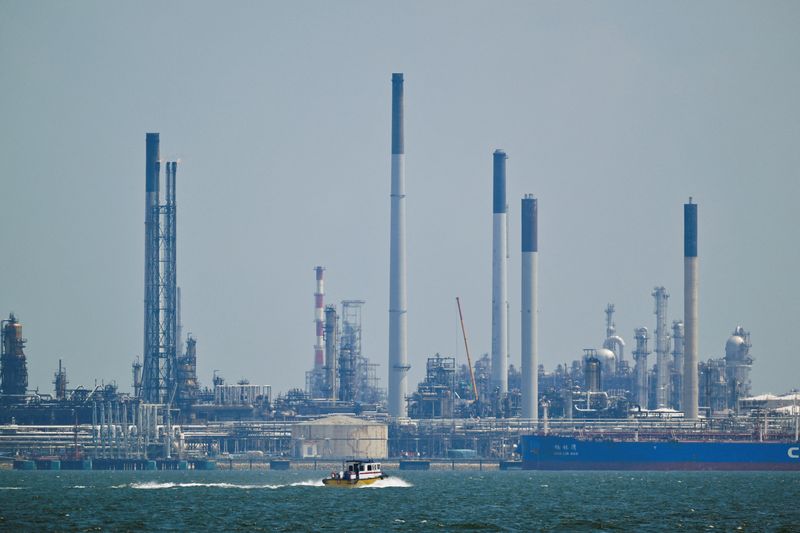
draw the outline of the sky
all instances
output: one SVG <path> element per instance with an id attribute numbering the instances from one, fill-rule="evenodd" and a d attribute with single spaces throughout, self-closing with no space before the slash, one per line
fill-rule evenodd
<path id="1" fill-rule="evenodd" d="M 199 380 L 209 386 L 214 370 L 231 382 L 245 378 L 279 392 L 301 386 L 313 362 L 315 265 L 326 266 L 326 303 L 363 298 L 363 353 L 378 363 L 382 386 L 387 385 L 391 73 L 404 72 L 410 389 L 424 376 L 425 359 L 437 353 L 465 360 L 455 299 L 460 296 L 472 355 L 491 350 L 492 152 L 499 147 L 508 153 L 510 362 L 519 366 L 520 198 L 530 192 L 539 200 L 539 355 L 547 370 L 603 343 L 606 304 L 615 303 L 617 329 L 632 352 L 634 327 L 655 328 L 653 288 L 667 287 L 669 321 L 683 318 L 683 205 L 691 195 L 699 210 L 699 344 L 701 360 L 724 355 L 725 341 L 738 324 L 752 333 L 753 392 L 781 392 L 800 386 L 797 328 L 800 306 L 797 202 L 800 195 L 800 4 L 792 1 L 403 2 L 343 1 L 252 2 L 154 1 L 121 2 L 0 0 L 0 314 L 16 313 L 23 326 L 31 387 L 50 393 L 59 358 L 64 361 L 71 387 L 112 381 L 131 391 L 131 362 L 142 353 L 145 132 L 160 132 L 162 158 L 180 160 L 177 176 L 178 268 L 184 330 L 197 338 Z"/>

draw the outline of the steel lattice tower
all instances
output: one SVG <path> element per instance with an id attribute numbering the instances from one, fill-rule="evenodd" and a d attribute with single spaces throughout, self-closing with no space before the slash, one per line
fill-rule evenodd
<path id="1" fill-rule="evenodd" d="M 149 403 L 172 403 L 175 394 L 177 361 L 177 289 L 176 266 L 176 204 L 175 199 L 177 162 L 166 162 L 165 204 L 160 205 L 160 161 L 158 133 L 147 133 L 146 138 L 146 205 L 145 228 L 145 285 L 144 312 L 144 357 L 141 396 L 142 400 Z"/>
<path id="2" fill-rule="evenodd" d="M 361 313 L 364 300 L 344 300 L 342 303 L 341 330 L 339 358 L 339 399 L 343 401 L 354 401 L 358 400 L 359 388 L 358 369 L 361 356 Z"/>
<path id="3" fill-rule="evenodd" d="M 166 203 L 160 207 L 162 225 L 160 237 L 161 267 L 161 274 L 159 290 L 161 298 L 161 319 L 159 325 L 159 350 L 162 363 L 160 371 L 159 383 L 161 402 L 172 403 L 175 395 L 177 382 L 177 347 L 179 341 L 177 337 L 178 322 L 177 317 L 176 238 L 176 214 L 175 193 L 177 162 L 166 162 Z"/>

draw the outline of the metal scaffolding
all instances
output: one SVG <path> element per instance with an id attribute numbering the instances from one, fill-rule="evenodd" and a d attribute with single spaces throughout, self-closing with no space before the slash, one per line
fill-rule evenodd
<path id="1" fill-rule="evenodd" d="M 188 411 L 191 405 L 197 402 L 199 395 L 199 386 L 197 375 L 196 339 L 190 333 L 187 338 L 185 354 L 177 358 L 177 365 L 176 402 L 182 411 Z"/>
<path id="2" fill-rule="evenodd" d="M 58 371 L 55 373 L 53 382 L 55 390 L 55 399 L 61 401 L 66 400 L 67 396 L 67 386 L 68 382 L 66 373 L 66 369 L 62 365 L 62 361 L 63 360 L 59 359 Z"/>
<path id="3" fill-rule="evenodd" d="M 339 400 L 349 402 L 358 400 L 359 390 L 358 368 L 361 355 L 361 311 L 364 301 L 360 300 L 343 300 L 342 304 L 341 331 L 339 355 Z"/>
<path id="4" fill-rule="evenodd" d="M 165 204 L 159 203 L 160 185 L 159 134 L 147 134 L 146 160 L 145 279 L 144 355 L 141 398 L 144 402 L 172 404 L 176 390 L 177 378 L 177 327 L 176 238 L 176 180 L 177 162 L 166 162 Z"/>

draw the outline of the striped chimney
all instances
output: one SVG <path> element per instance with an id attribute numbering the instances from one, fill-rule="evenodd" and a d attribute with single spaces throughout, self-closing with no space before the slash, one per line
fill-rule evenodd
<path id="1" fill-rule="evenodd" d="M 324 287 L 324 267 L 320 266 L 314 268 L 316 275 L 316 291 L 314 295 L 315 301 L 315 324 L 316 342 L 314 348 L 314 369 L 321 369 L 324 365 Z"/>

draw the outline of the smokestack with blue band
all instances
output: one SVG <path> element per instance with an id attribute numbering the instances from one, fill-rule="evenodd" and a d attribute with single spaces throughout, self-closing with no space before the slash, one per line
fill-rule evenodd
<path id="1" fill-rule="evenodd" d="M 698 349 L 698 216 L 697 205 L 692 203 L 691 196 L 688 204 L 684 204 L 684 358 L 683 381 L 683 408 L 686 419 L 695 420 L 699 417 Z"/>
<path id="2" fill-rule="evenodd" d="M 493 245 L 492 308 L 492 348 L 491 352 L 492 372 L 492 390 L 499 390 L 501 395 L 507 394 L 508 336 L 507 318 L 508 312 L 507 277 L 507 213 L 506 190 L 506 161 L 507 157 L 504 151 L 497 149 L 493 155 Z"/>
<path id="3" fill-rule="evenodd" d="M 145 217 L 145 263 L 144 294 L 144 325 L 142 393 L 144 402 L 159 403 L 158 393 L 159 363 L 158 359 L 159 345 L 159 228 L 159 218 L 160 164 L 159 133 L 146 133 L 146 184 Z"/>
<path id="4" fill-rule="evenodd" d="M 389 334 L 389 369 L 388 408 L 390 416 L 405 417 L 407 412 L 405 399 L 407 387 L 407 375 L 409 368 L 407 357 L 407 309 L 406 284 L 405 204 L 404 153 L 403 108 L 403 73 L 392 73 L 392 117 L 391 202 L 390 256 Z"/>
<path id="5" fill-rule="evenodd" d="M 521 360 L 522 382 L 522 417 L 536 421 L 538 417 L 538 353 L 537 349 L 538 335 L 537 312 L 538 270 L 538 209 L 537 200 L 531 195 L 524 195 L 521 204 L 521 259 L 522 263 L 521 298 L 522 313 L 521 322 Z"/>

